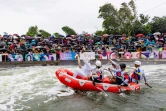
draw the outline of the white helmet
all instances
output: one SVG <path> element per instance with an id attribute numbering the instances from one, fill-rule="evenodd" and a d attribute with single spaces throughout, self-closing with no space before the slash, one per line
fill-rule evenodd
<path id="1" fill-rule="evenodd" d="M 140 61 L 136 61 L 133 63 L 139 66 L 141 66 L 141 62 Z"/>
<path id="2" fill-rule="evenodd" d="M 95 64 L 97 65 L 95 66 L 101 67 L 102 63 L 101 65 L 101 61 L 97 60 Z"/>

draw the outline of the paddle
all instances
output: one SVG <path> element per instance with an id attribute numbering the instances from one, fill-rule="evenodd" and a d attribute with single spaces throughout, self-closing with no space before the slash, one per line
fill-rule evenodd
<path id="1" fill-rule="evenodd" d="M 150 88 L 152 88 L 152 86 L 151 86 L 147 83 L 144 84 Z"/>

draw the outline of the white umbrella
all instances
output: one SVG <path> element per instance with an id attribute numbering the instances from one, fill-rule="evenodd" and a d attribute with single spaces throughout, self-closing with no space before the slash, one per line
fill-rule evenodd
<path id="1" fill-rule="evenodd" d="M 13 36 L 14 39 L 18 39 L 18 37 L 17 36 Z"/>
<path id="2" fill-rule="evenodd" d="M 37 46 L 34 48 L 41 48 L 41 46 Z"/>
<path id="3" fill-rule="evenodd" d="M 161 33 L 160 32 L 156 32 L 152 35 L 161 35 Z"/>

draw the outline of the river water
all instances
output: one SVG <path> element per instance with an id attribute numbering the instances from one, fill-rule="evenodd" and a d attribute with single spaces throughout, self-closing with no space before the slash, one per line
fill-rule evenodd
<path id="1" fill-rule="evenodd" d="M 122 94 L 107 93 L 108 95 L 106 98 L 102 92 L 85 92 L 75 91 L 61 84 L 55 76 L 55 72 L 58 68 L 62 68 L 62 66 L 38 66 L 28 67 L 6 68 L 1 68 L 0 71 L 0 111 L 65 111 L 69 110 L 74 111 L 102 111 L 100 110 L 107 111 L 122 111 L 120 110 L 127 111 L 166 111 L 166 65 L 162 64 L 158 65 L 153 64 L 151 65 L 145 65 L 141 67 L 145 70 L 146 77 L 147 75 L 148 83 L 154 88 L 150 88 L 141 83 L 141 90 L 136 92 L 120 93 Z M 74 66 L 63 66 L 69 69 L 74 70 Z M 128 66 L 128 70 L 132 70 L 132 66 Z"/>

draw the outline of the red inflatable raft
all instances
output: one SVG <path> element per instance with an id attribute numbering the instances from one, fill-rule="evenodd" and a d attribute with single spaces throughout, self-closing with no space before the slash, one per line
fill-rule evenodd
<path id="1" fill-rule="evenodd" d="M 133 91 L 140 90 L 140 85 L 135 83 L 130 83 L 129 86 L 125 87 L 123 86 L 117 87 L 119 86 L 115 84 L 103 83 L 96 83 L 96 86 L 93 85 L 92 81 L 86 80 L 82 79 L 84 78 L 79 77 L 75 78 L 71 76 L 73 76 L 73 72 L 69 71 L 71 70 L 65 69 L 60 69 L 56 71 L 56 76 L 59 80 L 62 83 L 67 86 L 77 90 L 93 91 L 101 91 L 98 89 L 101 89 L 107 92 L 120 93 L 118 92 L 125 91 Z"/>

